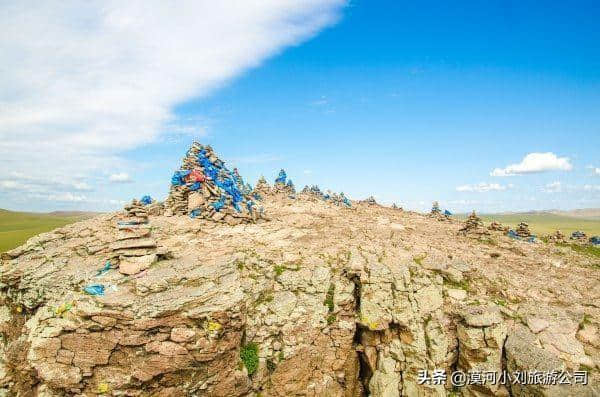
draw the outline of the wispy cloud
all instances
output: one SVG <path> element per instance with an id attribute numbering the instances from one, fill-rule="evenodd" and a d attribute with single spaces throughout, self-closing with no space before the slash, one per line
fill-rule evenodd
<path id="1" fill-rule="evenodd" d="M 489 174 L 492 176 L 499 176 L 501 177 L 553 171 L 570 171 L 573 167 L 568 157 L 559 157 L 550 151 L 545 153 L 530 153 L 526 155 L 520 163 L 508 165 L 506 168 L 496 168 Z"/>
<path id="2" fill-rule="evenodd" d="M 496 183 L 487 183 L 483 182 L 478 184 L 472 185 L 463 185 L 456 187 L 456 191 L 463 192 L 476 192 L 480 193 L 494 191 L 503 191 L 509 188 L 511 188 L 514 186 L 511 184 L 507 185 L 503 185 Z"/>
<path id="3" fill-rule="evenodd" d="M 115 183 L 129 183 L 133 182 L 133 181 L 129 174 L 124 172 L 119 173 L 113 174 L 109 176 L 109 181 Z"/>
<path id="4" fill-rule="evenodd" d="M 558 193 L 563 191 L 563 186 L 561 182 L 559 181 L 554 181 L 556 182 L 549 183 L 545 185 L 541 190 L 547 193 Z"/>
<path id="5" fill-rule="evenodd" d="M 80 173 L 84 176 L 98 175 L 100 170 L 117 174 L 127 162 L 120 155 L 125 151 L 172 136 L 204 134 L 204 126 L 199 123 L 188 124 L 174 117 L 173 108 L 187 99 L 206 96 L 221 85 L 290 46 L 302 42 L 336 21 L 345 2 L 341 0 L 319 0 L 295 1 L 288 0 L 234 1 L 179 1 L 175 7 L 169 2 L 155 0 L 126 2 L 93 0 L 81 3 L 73 2 L 50 3 L 0 2 L 2 71 L 0 81 L 0 180 L 11 180 L 9 170 L 27 170 L 36 178 L 59 179 L 72 184 L 74 190 L 88 190 L 94 186 L 81 184 L 73 175 Z"/>
<path id="6" fill-rule="evenodd" d="M 596 176 L 600 176 L 600 167 L 590 166 L 586 167 L 591 170 L 592 174 L 592 175 Z"/>

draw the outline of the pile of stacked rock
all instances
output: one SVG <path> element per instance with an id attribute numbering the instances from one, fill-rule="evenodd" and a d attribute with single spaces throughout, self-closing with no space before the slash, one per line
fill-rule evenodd
<path id="1" fill-rule="evenodd" d="M 492 221 L 490 225 L 488 227 L 489 230 L 493 231 L 508 232 L 509 228 L 508 226 L 505 226 L 500 223 L 496 221 Z"/>
<path id="2" fill-rule="evenodd" d="M 585 242 L 587 238 L 587 234 L 582 231 L 574 231 L 571 235 L 570 239 L 573 240 L 580 242 Z"/>
<path id="3" fill-rule="evenodd" d="M 301 194 L 309 196 L 311 196 L 314 198 L 323 200 L 324 198 L 325 200 L 325 196 L 323 193 L 317 185 L 313 185 L 311 186 L 306 186 L 302 189 Z"/>
<path id="4" fill-rule="evenodd" d="M 524 222 L 522 222 L 517 226 L 516 235 L 521 238 L 528 238 L 532 236 L 532 235 L 529 229 L 529 225 Z"/>
<path id="5" fill-rule="evenodd" d="M 489 231 L 483 227 L 483 223 L 480 218 L 476 214 L 474 210 L 472 212 L 466 220 L 463 226 L 459 231 L 459 233 L 466 234 L 472 234 L 481 236 L 485 235 L 489 235 Z"/>
<path id="6" fill-rule="evenodd" d="M 547 238 L 549 242 L 560 243 L 565 243 L 566 241 L 566 237 L 560 230 L 556 230 L 553 234 L 548 235 Z"/>
<path id="7" fill-rule="evenodd" d="M 252 188 L 244 183 L 237 170 L 231 171 L 225 167 L 224 162 L 218 158 L 211 147 L 194 142 L 184 158 L 182 168 L 175 172 L 171 180 L 171 187 L 169 196 L 165 202 L 165 215 L 188 215 L 193 218 L 202 218 L 225 223 L 232 225 L 251 222 L 264 218 L 262 207 L 259 207 L 251 194 Z"/>
<path id="8" fill-rule="evenodd" d="M 288 181 L 287 176 L 285 170 L 281 169 L 275 181 L 273 189 L 274 193 L 280 193 L 290 195 L 292 195 L 296 193 L 294 185 L 291 179 Z"/>
<path id="9" fill-rule="evenodd" d="M 148 220 L 148 212 L 142 203 L 134 199 L 132 202 L 124 207 L 124 214 L 117 222 L 117 238 L 110 246 L 112 253 L 111 257 L 109 261 L 114 264 L 119 263 L 119 272 L 128 275 L 132 275 L 148 268 L 151 264 L 157 260 L 157 245 L 155 240 L 151 236 L 151 229 Z"/>
<path id="10" fill-rule="evenodd" d="M 146 206 L 143 202 L 133 199 L 130 204 L 124 205 L 124 210 L 125 216 L 122 221 L 119 221 L 119 229 L 123 229 L 126 226 L 130 226 L 134 225 L 137 227 L 144 225 L 148 223 L 148 212 Z"/>
<path id="11" fill-rule="evenodd" d="M 325 199 L 330 201 L 334 204 L 338 206 L 342 206 L 351 207 L 351 201 L 347 198 L 343 192 L 337 193 L 332 193 L 328 192 L 328 194 L 324 196 L 328 198 Z"/>
<path id="12" fill-rule="evenodd" d="M 396 203 L 393 203 L 391 207 L 393 209 L 397 209 L 402 211 L 403 209 L 403 208 L 398 206 Z"/>
<path id="13" fill-rule="evenodd" d="M 261 176 L 258 181 L 252 193 L 255 198 L 260 198 L 265 196 L 271 193 L 271 188 L 268 183 L 264 177 L 265 176 Z"/>
<path id="14" fill-rule="evenodd" d="M 438 201 L 434 201 L 432 204 L 432 208 L 430 212 L 429 217 L 437 219 L 441 221 L 449 221 L 451 213 L 448 211 L 442 212 L 440 207 Z"/>
<path id="15" fill-rule="evenodd" d="M 368 205 L 377 205 L 377 203 L 374 197 L 372 196 L 370 196 L 366 199 L 360 202 Z"/>

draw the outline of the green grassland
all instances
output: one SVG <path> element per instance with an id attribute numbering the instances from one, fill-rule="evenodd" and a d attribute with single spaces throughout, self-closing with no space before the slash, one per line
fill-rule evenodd
<path id="1" fill-rule="evenodd" d="M 600 235 L 600 220 L 596 217 L 587 217 L 589 218 L 568 216 L 549 213 L 519 213 L 514 214 L 487 214 L 477 215 L 487 224 L 494 220 L 506 226 L 509 226 L 514 229 L 521 222 L 528 222 L 531 232 L 539 236 L 552 233 L 558 229 L 568 237 L 574 231 L 579 230 L 584 232 L 589 236 Z M 457 218 L 462 219 L 467 218 L 465 214 L 456 215 Z"/>
<path id="2" fill-rule="evenodd" d="M 78 213 L 68 213 L 46 214 L 15 212 L 0 209 L 0 253 L 14 248 L 24 243 L 31 237 L 80 220 L 90 217 L 90 214 Z"/>

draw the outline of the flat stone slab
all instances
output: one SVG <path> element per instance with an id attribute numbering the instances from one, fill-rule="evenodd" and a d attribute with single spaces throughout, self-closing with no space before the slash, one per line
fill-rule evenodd
<path id="1" fill-rule="evenodd" d="M 138 239 L 131 239 L 114 242 L 109 246 L 113 250 L 117 250 L 133 248 L 152 248 L 156 247 L 156 241 L 151 238 L 140 238 Z"/>
<path id="2" fill-rule="evenodd" d="M 157 260 L 157 254 L 152 254 L 150 255 L 141 256 L 137 257 L 123 257 L 119 265 L 119 272 L 126 275 L 132 275 L 140 272 L 150 267 L 151 264 Z"/>
<path id="3" fill-rule="evenodd" d="M 499 309 L 495 307 L 491 306 L 468 306 L 462 310 L 461 315 L 465 321 L 467 325 L 474 327 L 488 327 L 502 322 L 502 318 Z"/>

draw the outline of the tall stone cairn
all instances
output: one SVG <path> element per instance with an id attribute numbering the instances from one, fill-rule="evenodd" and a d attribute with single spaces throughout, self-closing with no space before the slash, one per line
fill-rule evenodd
<path id="1" fill-rule="evenodd" d="M 434 218 L 440 221 L 450 221 L 450 216 L 442 212 L 440 207 L 438 201 L 434 201 L 432 204 L 432 207 L 430 212 L 429 217 Z"/>
<path id="2" fill-rule="evenodd" d="M 165 203 L 166 210 L 164 215 L 188 215 L 193 218 L 202 218 L 234 225 L 253 222 L 264 218 L 263 208 L 259 206 L 253 196 L 251 187 L 245 183 L 235 168 L 231 172 L 217 156 L 211 147 L 194 142 L 184 158 L 181 167 L 172 177 L 169 195 Z"/>
<path id="3" fill-rule="evenodd" d="M 157 260 L 158 254 L 157 243 L 151 235 L 151 228 L 149 223 L 147 206 L 134 199 L 131 203 L 124 206 L 124 212 L 117 222 L 117 240 L 110 245 L 111 253 L 109 260 L 111 264 L 119 263 L 119 270 L 122 274 L 131 275 L 135 274 L 146 269 Z"/>
<path id="4" fill-rule="evenodd" d="M 556 243 L 565 243 L 567 242 L 567 238 L 566 237 L 560 230 L 556 230 L 554 233 L 547 236 L 548 240 L 548 241 Z"/>
<path id="5" fill-rule="evenodd" d="M 476 214 L 474 210 L 472 212 L 466 220 L 463 226 L 459 231 L 459 233 L 466 234 L 473 234 L 482 236 L 485 235 L 489 235 L 489 231 L 483 227 L 483 223 L 480 218 Z"/>
<path id="6" fill-rule="evenodd" d="M 508 232 L 509 228 L 496 221 L 492 221 L 490 225 L 488 226 L 488 230 L 495 231 Z"/>
<path id="7" fill-rule="evenodd" d="M 361 203 L 364 203 L 368 205 L 377 205 L 377 203 L 374 197 L 373 196 L 369 196 L 367 199 L 361 201 Z"/>
<path id="8" fill-rule="evenodd" d="M 271 193 L 271 188 L 268 183 L 264 177 L 265 176 L 261 176 L 257 182 L 254 189 L 253 194 L 257 194 L 262 197 Z"/>
<path id="9" fill-rule="evenodd" d="M 319 187 L 320 186 L 314 185 L 310 186 L 310 187 L 306 185 L 301 191 L 300 194 L 301 194 L 306 198 L 308 198 L 322 200 L 326 199 L 324 194 Z"/>
<path id="10" fill-rule="evenodd" d="M 523 222 L 520 222 L 518 226 L 516 232 L 517 235 L 522 238 L 526 238 L 531 237 L 532 234 L 531 233 L 529 229 L 529 225 L 527 223 Z"/>
<path id="11" fill-rule="evenodd" d="M 287 179 L 287 175 L 284 169 L 281 169 L 275 181 L 273 189 L 274 192 L 288 195 L 295 194 L 295 188 L 292 181 Z"/>

